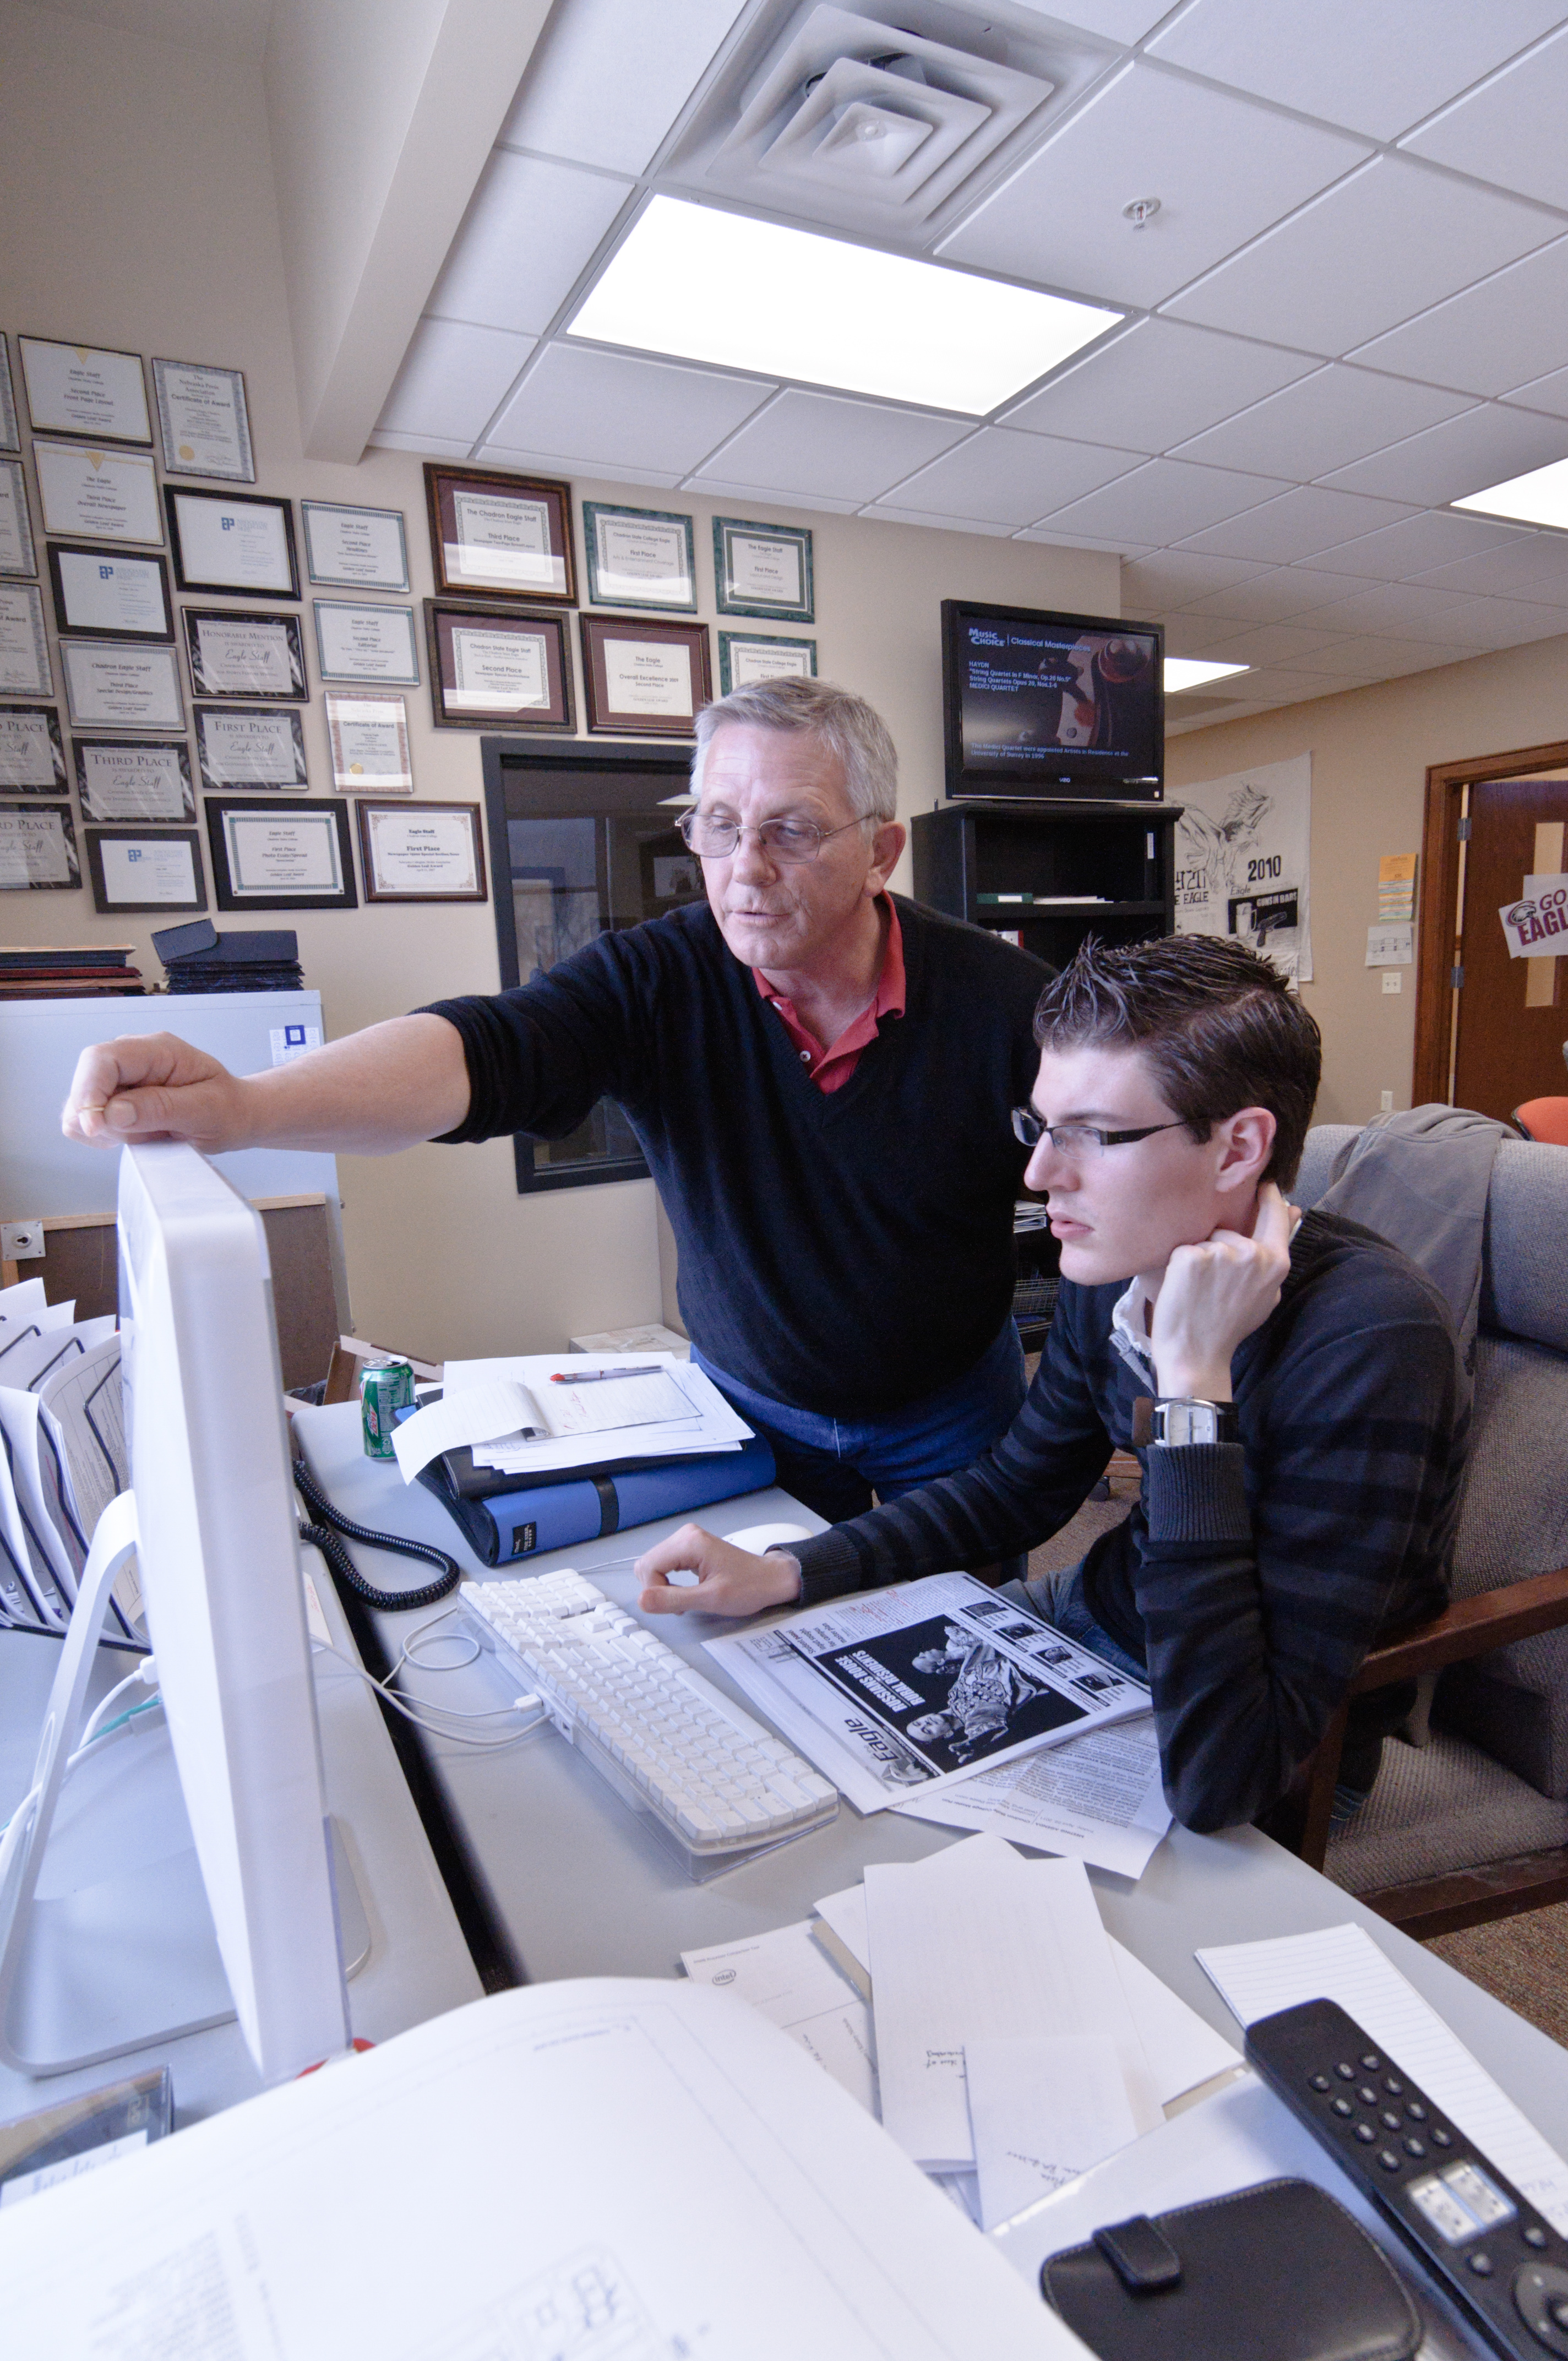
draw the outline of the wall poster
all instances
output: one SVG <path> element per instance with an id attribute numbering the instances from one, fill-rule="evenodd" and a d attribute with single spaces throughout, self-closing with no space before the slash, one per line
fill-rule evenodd
<path id="1" fill-rule="evenodd" d="M 1176 826 L 1175 930 L 1234 938 L 1265 955 L 1293 983 L 1312 980 L 1310 899 L 1310 754 L 1174 790 L 1173 797 L 1186 807 Z"/>

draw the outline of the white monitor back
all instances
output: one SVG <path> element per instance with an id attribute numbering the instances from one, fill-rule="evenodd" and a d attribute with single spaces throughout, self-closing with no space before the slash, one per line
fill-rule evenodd
<path id="1" fill-rule="evenodd" d="M 241 2027 L 264 2081 L 274 2082 L 345 2048 L 349 2038 L 313 1686 L 298 1555 L 297 1521 L 264 1231 L 258 1214 L 193 1148 L 174 1143 L 125 1148 L 120 1161 L 119 1210 L 126 1381 L 140 1576 L 174 1753 L 220 1949 Z"/>

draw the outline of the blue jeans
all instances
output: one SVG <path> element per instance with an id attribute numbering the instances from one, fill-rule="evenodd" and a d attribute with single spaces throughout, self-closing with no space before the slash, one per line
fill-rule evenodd
<path id="1" fill-rule="evenodd" d="M 1010 1581 L 1003 1587 L 1003 1594 L 1029 1608 L 1065 1637 L 1077 1642 L 1116 1669 L 1144 1684 L 1148 1680 L 1147 1669 L 1094 1620 L 1085 1598 L 1081 1563 L 1023 1581 Z"/>
<path id="2" fill-rule="evenodd" d="M 817 1513 L 836 1523 L 858 1516 L 873 1506 L 872 1493 L 884 1501 L 967 1466 L 998 1439 L 1014 1420 L 1025 1396 L 1024 1357 L 1015 1325 L 1009 1317 L 992 1346 L 962 1378 L 896 1411 L 848 1422 L 759 1395 L 713 1365 L 694 1346 L 692 1357 L 773 1450 L 780 1485 Z"/>

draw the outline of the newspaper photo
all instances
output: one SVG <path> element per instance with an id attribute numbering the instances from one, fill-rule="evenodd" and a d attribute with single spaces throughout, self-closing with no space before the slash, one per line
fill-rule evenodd
<path id="1" fill-rule="evenodd" d="M 705 1644 L 745 1693 L 862 1813 L 930 1795 L 990 1766 L 1150 1709 L 1150 1692 L 968 1575 L 948 1574 L 831 1602 L 759 1631 L 710 1640 Z"/>

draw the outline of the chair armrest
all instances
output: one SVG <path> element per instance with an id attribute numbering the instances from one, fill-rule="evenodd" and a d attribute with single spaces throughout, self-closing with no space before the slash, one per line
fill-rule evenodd
<path id="1" fill-rule="evenodd" d="M 1353 1694 L 1373 1690 L 1568 1624 L 1568 1569 L 1564 1567 L 1453 1602 L 1441 1615 L 1368 1653 L 1354 1680 Z"/>

